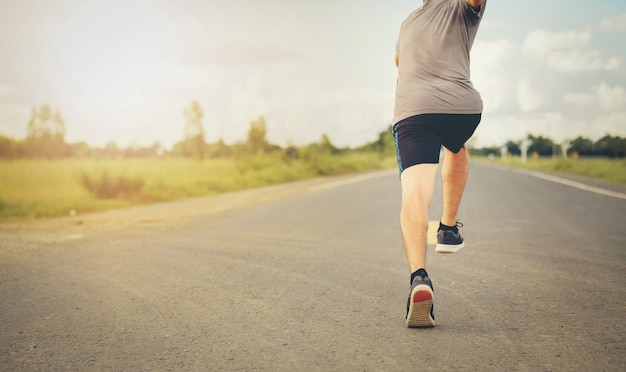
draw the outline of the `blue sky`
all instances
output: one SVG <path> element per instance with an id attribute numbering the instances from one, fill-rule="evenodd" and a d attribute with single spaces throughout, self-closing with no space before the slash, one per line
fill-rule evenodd
<path id="1" fill-rule="evenodd" d="M 266 117 L 269 140 L 280 145 L 317 142 L 325 132 L 337 146 L 357 146 L 375 138 L 391 124 L 396 75 L 393 57 L 399 24 L 422 1 L 336 0 L 305 1 L 271 0 L 260 1 L 242 0 L 0 0 L 0 134 L 23 139 L 32 108 L 47 104 L 61 112 L 67 125 L 66 140 L 101 145 L 112 140 L 124 147 L 132 143 L 147 145 L 157 141 L 168 147 L 183 138 L 184 109 L 197 99 L 205 111 L 204 124 L 207 142 L 223 138 L 228 144 L 244 140 L 250 121 L 261 115 Z M 622 0 L 585 2 L 557 0 L 521 2 L 490 0 L 472 54 L 472 77 L 486 104 L 483 120 L 473 140 L 476 146 L 500 145 L 509 140 L 520 140 L 530 133 L 563 141 L 580 135 L 596 139 L 606 134 L 626 136 L 626 3 Z"/>

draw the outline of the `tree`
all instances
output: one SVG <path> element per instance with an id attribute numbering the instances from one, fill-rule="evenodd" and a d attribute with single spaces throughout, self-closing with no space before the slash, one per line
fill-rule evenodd
<path id="1" fill-rule="evenodd" d="M 474 148 L 470 150 L 472 155 L 481 156 L 487 156 L 500 154 L 500 148 L 496 146 L 491 146 L 493 147 L 486 147 L 480 148 L 478 149 Z"/>
<path id="2" fill-rule="evenodd" d="M 626 140 L 620 137 L 607 135 L 597 141 L 593 146 L 595 154 L 605 156 L 612 158 L 617 157 L 623 158 L 626 154 Z"/>
<path id="3" fill-rule="evenodd" d="M 39 138 L 49 136 L 59 136 L 64 139 L 65 129 L 65 123 L 58 109 L 53 115 L 51 108 L 46 104 L 39 109 L 33 108 L 31 115 L 31 119 L 29 120 L 28 127 L 27 138 Z"/>
<path id="4" fill-rule="evenodd" d="M 82 142 L 73 143 L 68 145 L 68 155 L 71 157 L 87 157 L 92 156 L 94 152 L 85 141 L 80 141 Z"/>
<path id="5" fill-rule="evenodd" d="M 0 158 L 15 158 L 20 157 L 21 153 L 21 143 L 11 138 L 7 137 L 3 135 L 0 135 Z"/>
<path id="6" fill-rule="evenodd" d="M 204 112 L 198 101 L 194 100 L 191 104 L 190 107 L 184 110 L 184 115 L 186 119 L 185 132 L 185 138 L 182 145 L 182 149 L 183 155 L 202 159 L 205 157 L 206 149 L 205 134 L 202 122 Z"/>
<path id="7" fill-rule="evenodd" d="M 507 152 L 513 155 L 521 155 L 521 153 L 520 144 L 516 142 L 510 141 L 508 141 L 505 146 L 507 147 Z"/>
<path id="8" fill-rule="evenodd" d="M 291 141 L 289 141 L 289 142 L 283 153 L 283 159 L 288 162 L 288 161 L 295 160 L 300 158 L 300 152 L 296 145 Z"/>
<path id="9" fill-rule="evenodd" d="M 270 147 L 268 142 L 266 138 L 266 123 L 263 115 L 257 119 L 252 121 L 249 128 L 247 142 L 247 147 L 248 153 L 252 154 L 256 154 L 262 152 L 267 152 Z"/>
<path id="10" fill-rule="evenodd" d="M 554 146 L 554 142 L 551 139 L 540 136 L 536 137 L 529 133 L 528 138 L 531 142 L 528 150 L 531 154 L 535 152 L 539 155 L 545 156 L 548 155 L 552 155 Z"/>
<path id="11" fill-rule="evenodd" d="M 216 143 L 208 145 L 207 144 L 207 148 L 208 156 L 216 158 L 223 158 L 232 155 L 232 150 L 227 144 L 223 143 L 225 142 L 221 139 L 216 142 Z"/>
<path id="12" fill-rule="evenodd" d="M 200 136 L 204 137 L 204 129 L 202 123 L 202 119 L 204 115 L 204 112 L 198 101 L 194 100 L 191 104 L 190 107 L 184 110 L 184 115 L 186 119 L 185 134 L 185 139 L 194 138 Z"/>
<path id="13" fill-rule="evenodd" d="M 383 155 L 393 154 L 395 151 L 395 139 L 393 134 L 391 130 L 387 129 L 379 132 L 378 137 L 375 141 L 369 142 L 362 146 L 358 148 L 358 150 L 365 151 L 374 151 L 379 153 Z"/>
<path id="14" fill-rule="evenodd" d="M 590 139 L 580 136 L 571 141 L 570 146 L 568 153 L 572 154 L 576 153 L 583 156 L 588 156 L 593 154 L 593 143 Z"/>
<path id="15" fill-rule="evenodd" d="M 324 133 L 319 144 L 319 149 L 324 153 L 326 153 L 335 154 L 339 152 L 339 149 L 333 144 L 332 143 L 330 139 L 326 133 Z"/>
<path id="16" fill-rule="evenodd" d="M 108 141 L 102 151 L 103 155 L 110 158 L 115 158 L 119 157 L 122 153 L 122 152 L 119 148 L 116 142 L 112 141 Z"/>
<path id="17" fill-rule="evenodd" d="M 67 147 L 64 140 L 65 130 L 65 123 L 61 114 L 58 110 L 53 113 L 49 105 L 45 104 L 39 110 L 33 108 L 30 119 L 28 123 L 27 136 L 25 143 L 26 151 L 29 156 L 42 157 L 58 157 L 66 155 Z"/>

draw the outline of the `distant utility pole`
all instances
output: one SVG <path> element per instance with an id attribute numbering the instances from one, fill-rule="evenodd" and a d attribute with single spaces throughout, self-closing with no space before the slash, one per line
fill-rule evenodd
<path id="1" fill-rule="evenodd" d="M 561 143 L 561 149 L 563 157 L 563 158 L 567 158 L 567 152 L 571 145 L 572 144 L 568 141 L 564 141 L 566 142 Z"/>
<path id="2" fill-rule="evenodd" d="M 526 163 L 527 161 L 527 155 L 528 149 L 530 145 L 530 141 L 527 139 L 523 139 L 520 145 L 521 155 L 521 159 L 522 163 Z"/>

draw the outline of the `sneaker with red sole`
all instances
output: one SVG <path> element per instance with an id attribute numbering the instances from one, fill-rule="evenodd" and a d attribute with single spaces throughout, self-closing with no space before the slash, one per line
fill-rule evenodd
<path id="1" fill-rule="evenodd" d="M 434 327 L 435 323 L 433 305 L 434 295 L 432 283 L 424 269 L 419 275 L 414 278 L 411 286 L 407 306 L 406 326 L 409 328 Z"/>

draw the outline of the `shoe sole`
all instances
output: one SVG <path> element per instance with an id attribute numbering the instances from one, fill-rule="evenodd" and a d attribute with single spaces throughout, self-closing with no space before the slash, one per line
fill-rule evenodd
<path id="1" fill-rule="evenodd" d="M 407 315 L 406 326 L 410 328 L 435 327 L 435 322 L 430 313 L 432 307 L 434 294 L 432 290 L 428 285 L 422 284 L 417 286 L 412 290 L 409 311 Z"/>
<path id="2" fill-rule="evenodd" d="M 443 244 L 437 244 L 436 248 L 436 252 L 438 253 L 442 253 L 446 254 L 455 253 L 464 247 L 464 243 L 459 244 L 455 245 Z"/>

